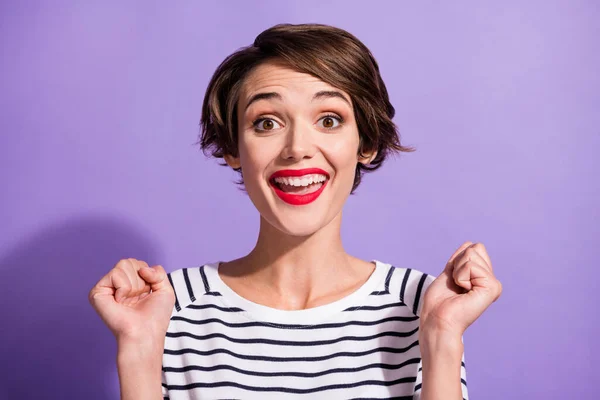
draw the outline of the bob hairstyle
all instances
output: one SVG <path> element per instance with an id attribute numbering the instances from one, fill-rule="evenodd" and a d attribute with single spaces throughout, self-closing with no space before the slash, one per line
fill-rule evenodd
<path id="1" fill-rule="evenodd" d="M 391 152 L 411 152 L 417 149 L 401 145 L 397 128 L 392 119 L 396 112 L 389 100 L 387 89 L 380 75 L 378 64 L 368 48 L 349 32 L 332 26 L 320 24 L 278 24 L 260 33 L 251 46 L 243 47 L 226 58 L 217 68 L 210 81 L 205 94 L 202 109 L 200 138 L 198 143 L 205 155 L 222 158 L 226 155 L 238 157 L 238 132 L 237 107 L 240 91 L 246 76 L 259 65 L 268 61 L 272 61 L 300 72 L 309 74 L 349 94 L 352 102 L 360 139 L 357 155 L 364 157 L 376 151 L 376 157 L 367 165 L 357 162 L 354 181 L 351 193 L 358 187 L 364 172 L 374 171 L 380 167 Z M 242 174 L 241 168 L 234 169 Z M 243 178 L 238 183 L 243 184 Z"/>

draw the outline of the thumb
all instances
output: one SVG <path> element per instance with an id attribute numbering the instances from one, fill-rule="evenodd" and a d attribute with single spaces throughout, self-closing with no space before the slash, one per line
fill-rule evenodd
<path id="1" fill-rule="evenodd" d="M 141 278 L 145 280 L 150 285 L 153 292 L 157 291 L 166 290 L 170 290 L 170 284 L 167 278 L 167 273 L 161 265 L 157 265 L 152 267 L 144 267 L 139 269 L 138 272 Z"/>

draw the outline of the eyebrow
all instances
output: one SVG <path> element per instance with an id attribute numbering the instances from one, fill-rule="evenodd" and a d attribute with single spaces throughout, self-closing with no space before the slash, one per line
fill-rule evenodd
<path id="1" fill-rule="evenodd" d="M 350 102 L 341 92 L 337 91 L 320 91 L 315 93 L 311 101 L 327 98 L 339 98 L 346 102 L 350 106 L 351 106 Z M 266 92 L 262 93 L 258 93 L 251 97 L 248 103 L 245 108 L 246 111 L 250 105 L 254 102 L 263 99 L 267 100 L 272 99 L 282 100 L 282 96 L 276 92 Z"/>

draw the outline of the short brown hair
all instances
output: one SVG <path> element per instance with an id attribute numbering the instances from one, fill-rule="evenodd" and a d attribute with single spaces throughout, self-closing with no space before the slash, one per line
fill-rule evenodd
<path id="1" fill-rule="evenodd" d="M 237 106 L 241 87 L 247 74 L 260 64 L 269 61 L 275 61 L 298 71 L 312 75 L 327 83 L 348 93 L 351 97 L 360 139 L 359 156 L 377 151 L 376 157 L 367 165 L 357 163 L 352 193 L 360 183 L 363 172 L 368 172 L 378 169 L 391 152 L 413 152 L 414 148 L 401 145 L 397 128 L 392 119 L 396 112 L 389 100 L 388 93 L 380 74 L 378 64 L 368 48 L 353 35 L 342 29 L 322 24 L 278 24 L 260 33 L 251 46 L 243 47 L 229 56 L 219 65 L 211 79 L 206 91 L 202 107 L 200 145 L 205 154 L 221 159 L 225 155 L 238 156 L 238 137 Z"/>

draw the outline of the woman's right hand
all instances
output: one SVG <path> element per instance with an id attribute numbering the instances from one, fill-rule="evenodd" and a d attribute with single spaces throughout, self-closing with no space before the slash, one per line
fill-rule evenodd
<path id="1" fill-rule="evenodd" d="M 104 322 L 116 337 L 118 342 L 125 341 L 137 342 L 146 339 L 163 343 L 167 331 L 175 301 L 175 295 L 173 289 L 168 280 L 165 270 L 159 265 L 150 268 L 147 263 L 131 258 L 120 260 L 111 271 L 102 278 L 91 290 L 89 294 L 89 301 Z"/>

